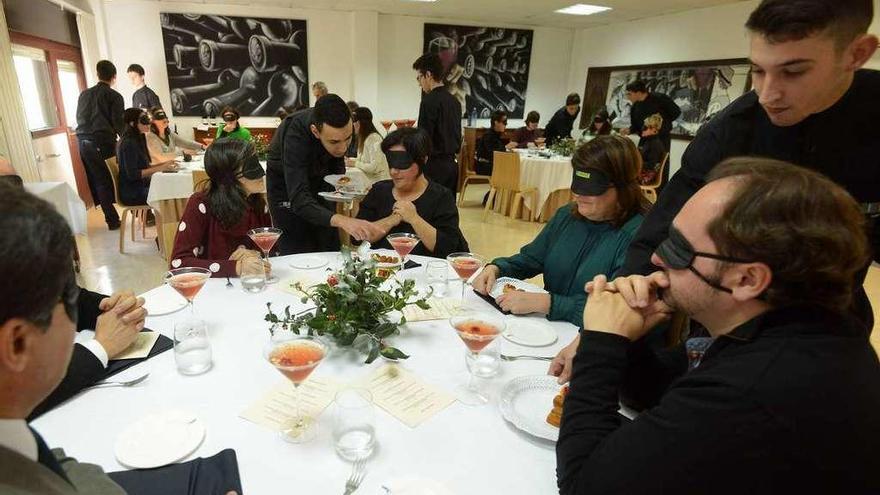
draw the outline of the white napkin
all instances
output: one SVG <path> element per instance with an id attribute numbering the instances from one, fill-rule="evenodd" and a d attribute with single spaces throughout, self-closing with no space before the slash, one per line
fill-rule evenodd
<path id="1" fill-rule="evenodd" d="M 140 295 L 140 297 L 144 297 L 145 301 L 144 307 L 150 316 L 162 315 L 180 310 L 186 306 L 186 300 L 178 293 L 174 289 L 167 285 L 162 285 Z"/>
<path id="2" fill-rule="evenodd" d="M 382 485 L 388 495 L 455 495 L 455 493 L 441 483 L 432 479 L 416 476 L 407 476 L 392 479 Z"/>

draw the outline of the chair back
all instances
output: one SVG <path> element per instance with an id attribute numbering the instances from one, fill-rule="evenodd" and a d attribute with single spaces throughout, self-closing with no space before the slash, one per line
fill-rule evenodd
<path id="1" fill-rule="evenodd" d="M 192 171 L 193 186 L 193 190 L 197 192 L 206 191 L 210 186 L 210 181 L 206 171 L 197 169 Z"/>
<path id="2" fill-rule="evenodd" d="M 106 159 L 105 162 L 106 166 L 110 174 L 114 190 L 115 200 L 117 204 L 121 205 L 123 204 L 120 199 L 119 182 L 119 168 L 116 156 Z"/>
<path id="3" fill-rule="evenodd" d="M 493 158 L 493 167 L 490 182 L 491 186 L 497 189 L 515 191 L 519 190 L 520 184 L 520 161 L 519 154 L 514 152 L 501 152 L 495 151 Z"/>
<path id="4" fill-rule="evenodd" d="M 664 170 L 667 164 L 669 157 L 669 152 L 665 153 L 660 166 L 658 169 L 658 172 L 653 182 L 649 184 L 644 184 L 643 187 L 655 189 L 661 185 L 663 176 Z"/>

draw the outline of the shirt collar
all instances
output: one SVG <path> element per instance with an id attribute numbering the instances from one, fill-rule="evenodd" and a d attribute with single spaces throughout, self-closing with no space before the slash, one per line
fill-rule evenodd
<path id="1" fill-rule="evenodd" d="M 797 327 L 799 333 L 822 333 L 843 335 L 852 334 L 857 334 L 856 322 L 844 315 L 822 308 L 802 306 L 789 307 L 772 309 L 745 322 L 723 336 L 739 341 L 751 341 L 757 338 L 764 330 L 786 326 Z"/>
<path id="2" fill-rule="evenodd" d="M 38 451 L 36 439 L 29 429 L 24 419 L 0 419 L 0 445 L 20 454 L 36 463 L 38 459 Z"/>

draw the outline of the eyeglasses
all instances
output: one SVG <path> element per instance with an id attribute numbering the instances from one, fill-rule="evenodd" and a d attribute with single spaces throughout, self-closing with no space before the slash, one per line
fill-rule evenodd
<path id="1" fill-rule="evenodd" d="M 697 257 L 702 257 L 730 263 L 750 263 L 754 261 L 744 259 L 697 251 L 692 246 L 679 230 L 671 225 L 669 229 L 669 236 L 656 248 L 655 253 L 668 268 L 676 270 L 688 269 L 709 286 L 724 292 L 732 293 L 731 289 L 721 286 L 719 282 L 711 279 L 699 272 L 692 264 Z"/>

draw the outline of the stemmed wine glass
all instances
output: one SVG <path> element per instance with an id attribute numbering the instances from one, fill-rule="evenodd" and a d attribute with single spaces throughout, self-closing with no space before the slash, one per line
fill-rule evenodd
<path id="1" fill-rule="evenodd" d="M 283 423 L 281 432 L 282 438 L 291 443 L 302 443 L 310 441 L 316 436 L 317 428 L 314 424 L 315 419 L 302 413 L 300 387 L 324 358 L 327 353 L 327 346 L 317 337 L 290 333 L 282 337 L 275 337 L 267 346 L 264 351 L 264 357 L 280 372 L 293 383 L 295 392 L 295 415 Z"/>
<path id="2" fill-rule="evenodd" d="M 447 260 L 450 265 L 458 275 L 462 281 L 462 294 L 461 292 L 462 305 L 464 304 L 465 296 L 465 291 L 468 284 L 468 280 L 485 264 L 485 259 L 481 256 L 477 254 L 468 252 L 456 252 L 447 256 Z"/>
<path id="3" fill-rule="evenodd" d="M 409 254 L 419 243 L 420 241 L 418 236 L 412 233 L 401 232 L 387 235 L 386 238 L 389 243 L 401 258 L 400 265 L 402 270 L 406 262 Z"/>
<path id="4" fill-rule="evenodd" d="M 487 314 L 456 315 L 450 319 L 450 323 L 468 349 L 466 356 L 466 362 L 469 372 L 469 379 L 466 385 L 456 387 L 456 395 L 462 403 L 473 406 L 484 405 L 490 400 L 476 378 L 476 368 L 479 362 L 479 354 L 505 330 L 505 321 L 499 317 Z"/>
<path id="5" fill-rule="evenodd" d="M 384 128 L 386 132 L 386 134 L 388 133 L 393 123 L 391 120 L 383 120 L 382 119 L 381 124 Z"/>
<path id="6" fill-rule="evenodd" d="M 170 270 L 166 273 L 163 281 L 176 290 L 180 295 L 186 299 L 189 307 L 191 316 L 195 319 L 195 314 L 193 301 L 195 297 L 200 291 L 212 274 L 210 270 L 199 267 L 183 267 Z"/>
<path id="7" fill-rule="evenodd" d="M 283 230 L 272 227 L 260 227 L 248 230 L 248 235 L 253 242 L 259 247 L 263 254 L 266 264 L 271 265 L 268 254 L 282 234 Z M 266 279 L 266 283 L 270 284 L 278 282 L 278 278 L 275 274 L 270 272 Z"/>

